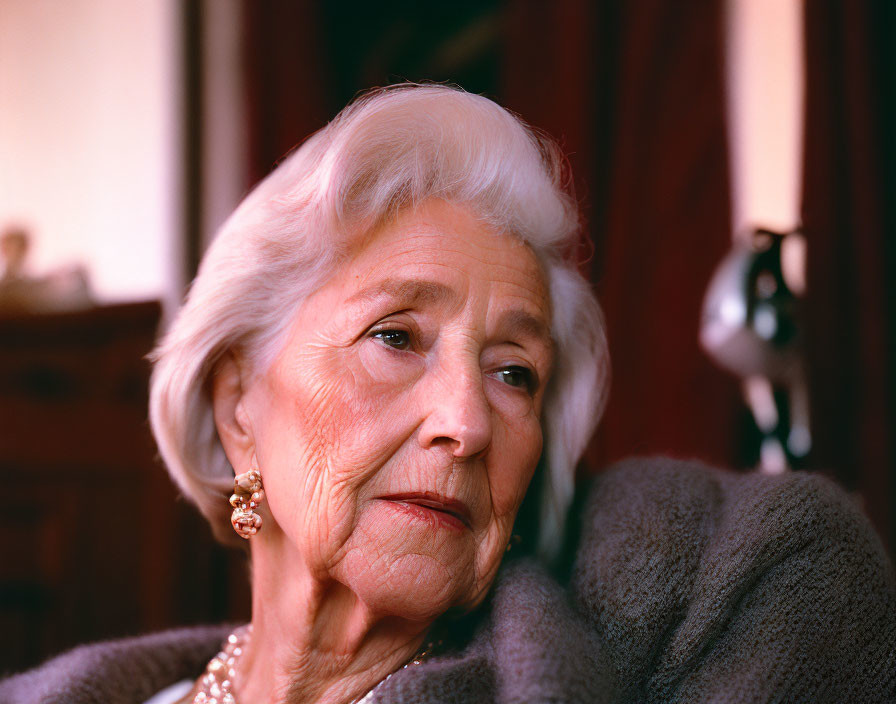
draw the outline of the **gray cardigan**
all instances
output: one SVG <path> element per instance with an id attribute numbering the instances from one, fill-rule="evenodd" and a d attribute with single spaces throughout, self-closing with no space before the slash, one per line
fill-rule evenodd
<path id="1" fill-rule="evenodd" d="M 896 702 L 896 576 L 876 535 L 851 499 L 826 478 L 805 474 L 778 476 L 736 475 L 674 460 L 630 460 L 601 475 L 593 484 L 583 516 L 581 537 L 568 585 L 561 585 L 530 559 L 511 562 L 499 575 L 485 617 L 468 643 L 458 651 L 402 670 L 376 687 L 375 702 L 588 702 L 862 702 Z M 196 677 L 218 647 L 227 629 L 200 627 L 79 648 L 0 684 L 0 704 L 137 704 L 178 679 Z"/>

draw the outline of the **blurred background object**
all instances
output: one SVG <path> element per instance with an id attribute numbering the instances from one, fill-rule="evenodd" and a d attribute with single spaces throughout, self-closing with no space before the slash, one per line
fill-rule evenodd
<path id="1" fill-rule="evenodd" d="M 53 271 L 41 277 L 30 276 L 26 267 L 30 241 L 28 230 L 14 225 L 0 235 L 0 264 L 2 271 L 0 278 L 0 312 L 20 311 L 25 312 L 42 312 L 79 309 L 89 307 L 93 304 L 86 271 L 82 266 L 77 265 Z"/>
<path id="2" fill-rule="evenodd" d="M 762 255 L 753 248 L 753 232 L 801 230 L 806 249 L 801 341 L 813 441 L 802 466 L 831 474 L 859 495 L 886 543 L 896 544 L 894 457 L 896 238 L 896 43 L 896 5 L 885 0 L 832 3 L 760 0 L 557 0 L 459 0 L 443 3 L 282 0 L 71 0 L 9 0 L 0 4 L 0 224 L 27 222 L 34 230 L 34 276 L 79 261 L 88 269 L 97 310 L 0 320 L 0 435 L 0 478 L 26 484 L 15 534 L 4 536 L 4 549 L 25 551 L 0 572 L 0 617 L 10 636 L 1 659 L 12 670 L 77 642 L 190 622 L 246 617 L 241 557 L 212 548 L 208 530 L 182 504 L 155 459 L 145 428 L 145 355 L 158 314 L 171 314 L 214 231 L 249 187 L 362 89 L 407 80 L 447 81 L 490 96 L 558 138 L 568 153 L 593 246 L 583 264 L 605 307 L 614 371 L 611 401 L 582 473 L 627 455 L 653 453 L 693 456 L 742 470 L 754 466 L 763 436 L 735 376 L 716 366 L 700 348 L 701 309 L 713 274 L 732 249 L 742 258 Z M 768 44 L 753 49 L 757 26 Z M 771 172 L 765 154 L 785 165 Z"/>
<path id="3" fill-rule="evenodd" d="M 704 302 L 700 338 L 704 350 L 721 366 L 740 378 L 745 401 L 751 412 L 758 434 L 754 460 L 763 472 L 774 473 L 801 467 L 811 448 L 811 430 L 803 344 L 804 326 L 800 303 L 805 290 L 805 238 L 797 232 L 783 234 L 757 229 L 749 242 L 737 237 L 731 252 L 722 261 L 712 279 Z"/>

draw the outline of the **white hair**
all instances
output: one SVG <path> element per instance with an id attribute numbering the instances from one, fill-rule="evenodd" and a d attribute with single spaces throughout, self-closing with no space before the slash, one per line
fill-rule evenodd
<path id="1" fill-rule="evenodd" d="M 286 159 L 245 198 L 219 231 L 204 258 L 184 304 L 155 352 L 150 394 L 150 422 L 162 456 L 174 480 L 211 523 L 220 540 L 237 543 L 228 520 L 233 473 L 215 430 L 208 380 L 224 352 L 238 347 L 255 370 L 264 370 L 279 352 L 285 330 L 298 305 L 328 279 L 359 237 L 403 210 L 435 197 L 467 206 L 486 223 L 520 238 L 534 251 L 544 270 L 551 297 L 555 362 L 543 409 L 545 479 L 540 514 L 539 552 L 550 557 L 560 545 L 566 511 L 572 499 L 575 469 L 602 412 L 608 379 L 608 357 L 601 312 L 592 291 L 576 267 L 581 218 L 570 191 L 567 164 L 554 142 L 487 98 L 439 85 L 406 85 L 374 90 L 360 97 Z"/>

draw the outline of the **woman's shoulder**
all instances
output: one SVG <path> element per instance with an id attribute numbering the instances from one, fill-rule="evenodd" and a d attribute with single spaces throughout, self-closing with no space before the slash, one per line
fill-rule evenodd
<path id="1" fill-rule="evenodd" d="M 218 649 L 230 630 L 231 626 L 202 626 L 165 631 L 143 636 L 83 645 L 53 658 L 33 669 L 0 681 L 0 702 L 14 702 L 18 704 L 77 704 L 81 702 L 143 702 L 165 687 L 184 678 L 195 678 Z"/>
<path id="2" fill-rule="evenodd" d="M 702 701 L 743 686 L 761 700 L 759 690 L 817 697 L 816 701 L 885 701 L 896 692 L 896 578 L 887 554 L 856 500 L 824 476 L 797 472 L 784 475 L 738 474 L 708 467 L 700 463 L 662 458 L 640 458 L 619 463 L 593 481 L 586 504 L 572 581 L 576 603 L 603 635 L 624 688 L 643 687 L 669 700 Z M 855 699 L 853 695 L 877 691 L 871 699 Z"/>
<path id="3" fill-rule="evenodd" d="M 809 543 L 827 546 L 840 553 L 856 550 L 892 576 L 892 570 L 881 542 L 862 511 L 859 499 L 849 494 L 829 478 L 810 472 L 791 472 L 780 474 L 740 473 L 714 468 L 698 461 L 655 457 L 627 459 L 613 466 L 593 480 L 584 509 L 582 528 L 586 548 L 588 540 L 598 540 L 605 548 L 621 540 L 638 542 L 639 548 L 652 547 L 662 551 L 687 549 L 704 556 L 737 552 L 728 556 L 767 561 L 805 547 Z"/>
<path id="4" fill-rule="evenodd" d="M 682 597 L 697 598 L 706 590 L 720 597 L 728 586 L 733 596 L 743 593 L 744 586 L 784 563 L 793 563 L 800 555 L 813 557 L 806 576 L 846 589 L 860 586 L 859 594 L 870 598 L 877 594 L 891 600 L 896 592 L 896 576 L 886 551 L 856 499 L 823 475 L 799 472 L 775 475 L 737 473 L 713 468 L 699 462 L 664 458 L 636 458 L 616 464 L 593 481 L 583 512 L 574 578 L 583 581 L 599 579 L 601 584 L 623 584 L 637 577 L 636 583 L 665 595 L 677 589 Z M 796 592 L 804 592 L 808 584 L 796 585 Z"/>

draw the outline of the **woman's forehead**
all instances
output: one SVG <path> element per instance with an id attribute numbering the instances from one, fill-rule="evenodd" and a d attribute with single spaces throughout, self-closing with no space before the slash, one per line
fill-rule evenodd
<path id="1" fill-rule="evenodd" d="M 549 309 L 547 289 L 542 268 L 531 249 L 516 236 L 499 231 L 480 220 L 467 208 L 433 199 L 415 210 L 404 212 L 370 236 L 349 260 L 351 296 L 361 298 L 390 293 L 395 297 L 447 302 L 452 296 L 462 295 L 464 289 L 475 283 L 484 283 L 499 291 L 530 299 L 539 308 Z"/>

